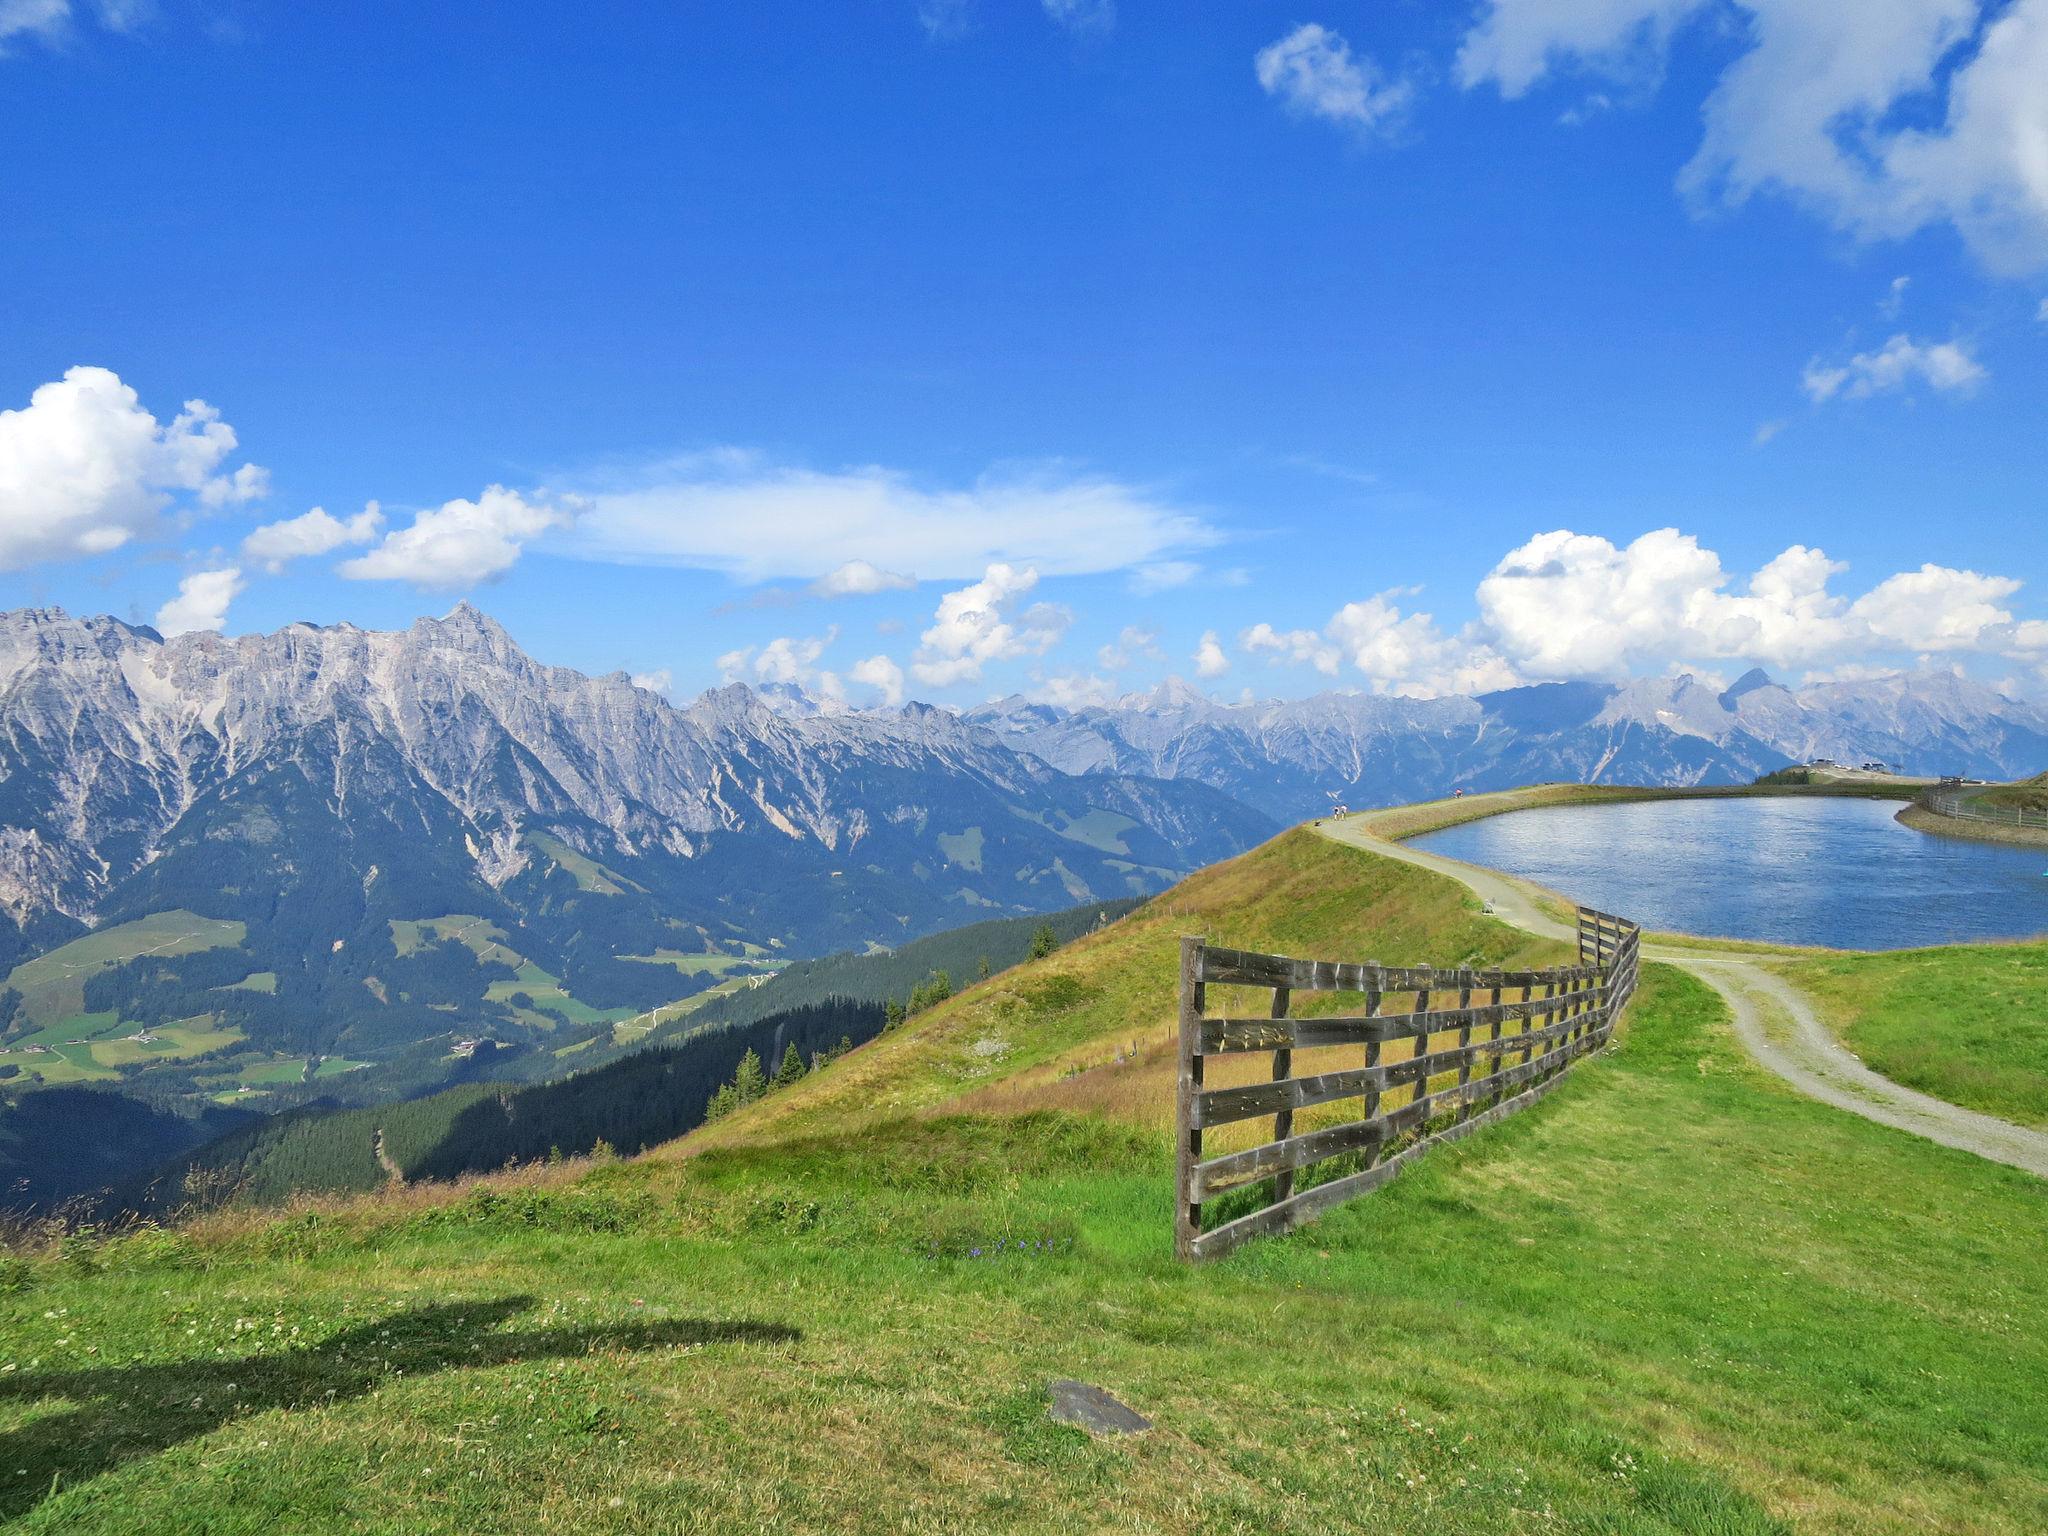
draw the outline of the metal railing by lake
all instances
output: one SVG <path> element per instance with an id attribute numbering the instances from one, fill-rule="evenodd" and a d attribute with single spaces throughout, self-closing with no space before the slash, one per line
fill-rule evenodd
<path id="1" fill-rule="evenodd" d="M 1378 1187 L 1432 1145 L 1456 1139 L 1533 1103 L 1556 1085 L 1569 1065 L 1606 1043 L 1637 982 L 1639 934 L 1635 923 L 1581 907 L 1578 920 L 1579 964 L 1539 970 L 1409 967 L 1307 960 L 1213 946 L 1194 936 L 1181 940 L 1180 1051 L 1176 1114 L 1176 1253 L 1189 1262 L 1218 1256 L 1251 1237 L 1288 1231 L 1335 1205 Z M 1271 1055 L 1270 1079 L 1210 1087 L 1205 1081 L 1210 1060 L 1261 1054 Z M 1253 1145 L 1204 1157 L 1204 1133 L 1270 1116 L 1271 1137 Z M 1209 987 L 1254 988 L 1268 1004 L 1252 1016 L 1209 1017 Z M 1269 1180 L 1264 1202 L 1205 1231 L 1203 1205 Z M 1341 992 L 1360 996 L 1361 1007 L 1335 1015 L 1289 1016 L 1297 992 Z M 1358 1099 L 1359 1117 L 1296 1132 L 1295 1111 Z M 1361 1166 L 1297 1192 L 1296 1173 L 1348 1153 Z M 1309 1075 L 1297 1075 L 1297 1051 L 1315 1056 Z M 1385 1060 L 1384 1047 L 1405 1041 L 1406 1054 Z M 1361 1064 L 1338 1066 L 1336 1061 L 1362 1050 Z"/>
<path id="2" fill-rule="evenodd" d="M 2015 805 L 1986 804 L 1975 793 L 1959 790 L 1935 790 L 1922 792 L 1916 799 L 1923 808 L 1937 815 L 1996 825 L 2048 830 L 2048 811 L 2034 810 Z"/>

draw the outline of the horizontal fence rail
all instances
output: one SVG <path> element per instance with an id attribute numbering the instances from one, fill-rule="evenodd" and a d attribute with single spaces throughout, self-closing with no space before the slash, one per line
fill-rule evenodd
<path id="1" fill-rule="evenodd" d="M 1570 1063 L 1604 1045 L 1635 987 L 1640 942 L 1635 923 L 1583 907 L 1578 914 L 1579 964 L 1539 970 L 1409 967 L 1315 961 L 1213 946 L 1194 936 L 1181 941 L 1180 1054 L 1176 1112 L 1176 1252 L 1187 1261 L 1216 1257 L 1251 1237 L 1288 1231 L 1332 1206 L 1376 1188 L 1431 1145 L 1457 1138 L 1532 1103 L 1554 1086 Z M 1252 1015 L 1209 1015 L 1210 987 L 1260 989 L 1268 1005 Z M 1243 1207 L 1245 1189 L 1269 1181 L 1264 1200 L 1204 1230 L 1204 1204 L 1222 1198 Z M 1204 1151 L 1206 1133 L 1245 1139 L 1238 1126 L 1271 1117 L 1271 1137 L 1246 1146 Z M 1347 993 L 1341 1012 L 1292 1016 L 1296 993 Z M 1298 1191 L 1297 1174 L 1348 1154 L 1357 1165 Z M 1270 1077 L 1245 1080 L 1246 1056 L 1270 1055 Z M 1207 1066 L 1212 1060 L 1235 1081 L 1211 1086 Z M 1357 1115 L 1333 1120 L 1327 1107 L 1354 1102 Z M 1297 1130 L 1296 1115 L 1304 1110 L 1320 1123 Z"/>
<path id="2" fill-rule="evenodd" d="M 1915 798 L 1924 808 L 1940 816 L 2000 825 L 2048 830 L 2048 811 L 2035 810 L 2016 805 L 1986 804 L 1970 793 L 1951 791 L 1927 791 Z"/>

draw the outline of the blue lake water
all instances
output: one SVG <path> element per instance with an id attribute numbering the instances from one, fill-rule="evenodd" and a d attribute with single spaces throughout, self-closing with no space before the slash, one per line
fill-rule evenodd
<path id="1" fill-rule="evenodd" d="M 2048 933 L 2048 851 L 1926 835 L 1897 823 L 1895 802 L 1815 798 L 1753 798 L 1542 808 L 1500 815 L 1411 839 L 1412 846 L 1533 879 L 1578 901 L 1669 931 L 1851 949 L 1883 949 Z"/>

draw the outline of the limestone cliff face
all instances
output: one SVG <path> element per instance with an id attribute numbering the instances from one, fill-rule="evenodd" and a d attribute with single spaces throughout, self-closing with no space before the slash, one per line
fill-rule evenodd
<path id="1" fill-rule="evenodd" d="M 47 908 L 90 920 L 114 890 L 161 855 L 197 810 L 213 815 L 208 836 L 228 836 L 209 802 L 282 774 L 343 825 L 408 816 L 489 887 L 502 888 L 531 865 L 538 826 L 597 859 L 695 860 L 721 833 L 804 845 L 847 860 L 882 826 L 928 821 L 937 833 L 964 834 L 960 796 L 1001 801 L 1042 822 L 1080 819 L 1092 806 L 1126 817 L 1184 856 L 1135 862 L 1183 869 L 1239 848 L 1269 829 L 1260 817 L 1188 795 L 1193 786 L 1094 781 L 1077 795 L 1066 774 L 951 713 L 920 706 L 882 713 L 798 711 L 734 684 L 679 709 L 618 673 L 597 678 L 535 662 L 494 622 L 468 605 L 393 633 L 301 624 L 235 640 L 198 632 L 169 639 L 107 617 L 74 618 L 52 609 L 0 613 L 0 905 L 16 922 Z"/>

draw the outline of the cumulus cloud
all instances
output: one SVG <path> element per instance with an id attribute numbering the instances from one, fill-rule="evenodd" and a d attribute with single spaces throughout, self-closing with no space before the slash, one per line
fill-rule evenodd
<path id="1" fill-rule="evenodd" d="M 1917 653 L 1974 650 L 1997 644 L 2013 624 L 2013 614 L 2003 605 L 2021 589 L 2019 580 L 1927 564 L 1914 571 L 1891 576 L 1850 605 L 1849 622 L 1866 630 L 1873 641 Z M 2026 649 L 2025 632 L 2041 627 L 2037 622 L 2012 633 L 2011 640 Z"/>
<path id="2" fill-rule="evenodd" d="M 1336 676 L 1341 658 L 1338 649 L 1316 630 L 1302 628 L 1280 631 L 1269 623 L 1261 622 L 1242 631 L 1237 639 L 1241 649 L 1253 654 L 1264 655 L 1275 665 L 1284 662 L 1311 666 L 1325 675 Z"/>
<path id="3" fill-rule="evenodd" d="M 1398 589 L 1344 605 L 1321 630 L 1253 625 L 1238 637 L 1244 651 L 1334 675 L 1355 669 L 1379 692 L 1420 695 L 1481 693 L 1531 680 L 1602 679 L 1680 671 L 1711 677 L 1716 662 L 1764 666 L 1780 673 L 1846 676 L 1856 668 L 1896 669 L 1898 659 L 1969 653 L 2034 663 L 2048 653 L 2048 620 L 2017 620 L 2011 605 L 2022 584 L 2013 578 L 1932 564 L 1890 576 L 1853 599 L 1832 589 L 1848 568 L 1817 548 L 1791 545 L 1744 578 L 1732 573 L 1694 537 L 1669 528 L 1648 532 L 1627 545 L 1562 529 L 1539 535 L 1506 554 L 1477 586 L 1477 619 L 1453 633 L 1440 628 L 1429 613 L 1404 611 Z"/>
<path id="4" fill-rule="evenodd" d="M 665 696 L 669 696 L 673 686 L 673 674 L 670 668 L 659 668 L 647 672 L 631 674 L 631 682 L 635 687 Z"/>
<path id="5" fill-rule="evenodd" d="M 1093 674 L 1064 674 L 1042 678 L 1030 695 L 1037 701 L 1072 710 L 1108 705 L 1117 697 L 1117 690 L 1113 680 Z"/>
<path id="6" fill-rule="evenodd" d="M 876 690 L 882 703 L 892 707 L 902 703 L 905 693 L 905 675 L 902 668 L 887 655 L 878 654 L 856 662 L 848 671 L 849 678 L 854 682 Z"/>
<path id="7" fill-rule="evenodd" d="M 220 631 L 224 626 L 229 606 L 246 585 L 239 568 L 229 567 L 196 572 L 180 580 L 177 595 L 162 605 L 155 616 L 155 627 L 167 637 L 197 630 Z"/>
<path id="8" fill-rule="evenodd" d="M 561 552 L 592 560 L 710 569 L 752 582 L 782 578 L 822 581 L 851 564 L 865 564 L 930 580 L 971 580 L 993 563 L 1028 566 L 1048 576 L 1098 574 L 1148 565 L 1216 544 L 1221 536 L 1201 518 L 1121 481 L 1050 471 L 987 476 L 966 487 L 929 488 L 887 469 L 871 467 L 831 473 L 769 465 L 744 452 L 723 451 L 652 468 L 630 486 L 596 488 Z"/>
<path id="9" fill-rule="evenodd" d="M 1404 612 L 1397 600 L 1410 594 L 1398 588 L 1343 605 L 1321 630 L 1301 628 L 1281 631 L 1263 622 L 1240 633 L 1240 646 L 1248 652 L 1265 655 L 1273 663 L 1309 666 L 1327 676 L 1338 676 L 1345 662 L 1367 678 L 1376 692 L 1421 696 L 1479 692 L 1512 685 L 1519 680 L 1514 668 L 1489 646 L 1468 633 L 1450 635 L 1441 631 L 1430 613 Z"/>
<path id="10" fill-rule="evenodd" d="M 1479 586 L 1480 623 L 1502 654 L 1528 675 L 1553 678 L 1612 677 L 1669 663 L 1725 659 L 1790 670 L 1868 662 L 1872 654 L 1976 651 L 2005 653 L 2024 648 L 2008 602 L 2021 588 L 2018 580 L 1932 564 L 1886 578 L 1854 601 L 1833 592 L 1830 583 L 1847 569 L 1818 549 L 1795 545 L 1778 554 L 1737 587 L 1715 553 L 1672 528 L 1647 533 L 1627 546 L 1563 530 L 1538 536 L 1505 557 Z"/>
<path id="11" fill-rule="evenodd" d="M 265 471 L 250 464 L 222 474 L 224 463 L 238 446 L 235 432 L 204 400 L 190 400 L 170 423 L 162 423 L 140 404 L 138 394 L 109 369 L 75 366 L 62 379 L 35 388 L 26 407 L 0 412 L 0 569 L 16 568 L 40 561 L 102 554 L 159 529 L 163 510 L 182 492 L 209 509 L 254 500 L 267 489 Z"/>
<path id="12" fill-rule="evenodd" d="M 1099 665 L 1110 671 L 1121 671 L 1138 658 L 1164 660 L 1163 652 L 1158 649 L 1156 631 L 1143 627 L 1134 625 L 1122 627 L 1116 640 L 1098 647 L 1097 657 Z"/>
<path id="13" fill-rule="evenodd" d="M 1024 607 L 1022 600 L 1040 580 L 1037 570 L 998 563 L 988 566 L 981 580 L 942 596 L 931 626 L 920 635 L 920 647 L 911 669 L 918 681 L 935 688 L 978 679 L 989 662 L 1043 653 L 1058 641 L 1071 622 L 1071 615 L 1055 605 L 1040 603 Z"/>
<path id="14" fill-rule="evenodd" d="M 1618 676 L 1677 657 L 1754 657 L 1760 661 L 1794 664 L 1816 659 L 1839 643 L 1839 602 L 1826 592 L 1827 578 L 1840 568 L 1819 551 L 1795 545 L 1758 572 L 1745 593 L 1731 596 L 1718 555 L 1673 528 L 1648 532 L 1623 548 L 1601 537 L 1561 530 L 1539 535 L 1505 556 L 1478 586 L 1480 621 L 1502 653 L 1529 675 L 1551 678 Z"/>
<path id="15" fill-rule="evenodd" d="M 1400 123 L 1412 102 L 1413 88 L 1407 80 L 1389 80 L 1370 56 L 1354 55 L 1343 36 L 1316 23 L 1305 24 L 1258 52 L 1253 62 L 1260 87 L 1294 115 L 1331 121 L 1364 134 L 1389 131 Z"/>
<path id="16" fill-rule="evenodd" d="M 1802 376 L 1802 387 L 1817 404 L 1838 397 L 1858 399 L 1903 390 L 1918 381 L 1941 393 L 1970 393 L 1988 377 L 1988 372 L 1972 355 L 1964 342 L 1919 343 L 1900 333 L 1876 350 L 1855 355 L 1842 364 L 1828 364 L 1817 358 L 1809 362 Z"/>
<path id="17" fill-rule="evenodd" d="M 762 647 L 753 664 L 755 675 L 764 681 L 795 684 L 802 684 L 812 680 L 816 672 L 816 664 L 824 652 L 837 637 L 836 625 L 821 636 L 801 637 L 777 637 Z"/>
<path id="18" fill-rule="evenodd" d="M 1343 606 L 1326 626 L 1326 633 L 1340 648 L 1353 667 L 1373 683 L 1374 691 L 1421 696 L 1477 693 L 1512 686 L 1521 680 L 1514 667 L 1489 646 L 1468 635 L 1446 635 L 1427 612 L 1405 613 L 1394 600 L 1396 593 L 1383 593 Z"/>
<path id="19" fill-rule="evenodd" d="M 378 503 L 372 501 L 358 514 L 345 520 L 336 518 L 318 506 L 297 517 L 266 524 L 252 531 L 242 542 L 243 558 L 261 564 L 270 574 L 278 574 L 294 559 L 323 555 L 340 548 L 368 544 L 376 538 L 384 523 Z"/>
<path id="20" fill-rule="evenodd" d="M 2025 271 L 2048 262 L 2048 91 L 2048 0 L 1888 0 L 1883 4 L 1846 5 L 1839 0 L 1731 0 L 1748 24 L 1738 33 L 1747 49 L 1723 71 L 1705 104 L 1703 141 L 1680 175 L 1681 188 L 1696 201 L 1737 204 L 1760 191 L 1784 194 L 1832 223 L 1865 238 L 1899 238 L 1936 223 L 1951 223 L 1994 268 Z M 1721 12 L 1724 0 L 1490 0 L 1459 51 L 1458 74 L 1467 87 L 1491 82 L 1510 98 L 1574 67 L 1650 80 L 1661 69 L 1670 37 L 1684 23 Z"/>
<path id="21" fill-rule="evenodd" d="M 914 587 L 916 583 L 912 576 L 881 569 L 865 560 L 856 559 L 847 561 L 813 582 L 810 589 L 815 596 L 830 597 L 870 595 L 890 590 L 902 590 Z"/>
<path id="22" fill-rule="evenodd" d="M 570 508 L 540 497 L 532 498 L 493 484 L 477 500 L 457 499 L 418 513 L 408 527 L 391 530 L 373 550 L 340 564 L 341 575 L 356 580 L 397 580 L 428 588 L 460 588 L 498 577 L 515 565 L 528 542 L 551 530 L 569 527 L 574 518 Z"/>
<path id="23" fill-rule="evenodd" d="M 1230 662 L 1215 631 L 1204 631 L 1196 650 L 1192 655 L 1198 677 L 1209 678 L 1220 676 L 1229 670 Z"/>

